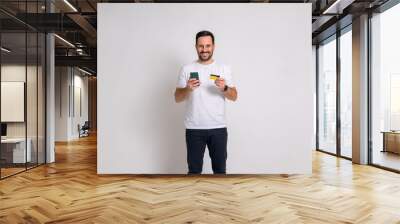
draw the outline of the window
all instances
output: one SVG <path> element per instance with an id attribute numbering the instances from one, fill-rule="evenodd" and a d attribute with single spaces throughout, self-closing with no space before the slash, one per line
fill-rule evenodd
<path id="1" fill-rule="evenodd" d="M 400 76 L 400 65 L 399 61 L 400 43 L 400 30 L 397 28 L 400 23 L 400 5 L 397 5 L 379 14 L 375 14 L 371 19 L 371 48 L 372 67 L 371 76 L 371 123 L 372 150 L 370 156 L 373 164 L 397 170 L 400 170 Z"/>
<path id="2" fill-rule="evenodd" d="M 343 31 L 340 37 L 340 122 L 341 120 L 340 129 L 340 144 L 341 142 L 340 152 L 341 156 L 352 158 L 352 37 L 351 26 Z"/>
<path id="3" fill-rule="evenodd" d="M 318 120 L 318 149 L 325 151 L 332 153 L 336 153 L 336 83 L 336 40 L 334 36 L 332 40 L 325 43 L 326 44 L 319 45 L 318 50 Z"/>

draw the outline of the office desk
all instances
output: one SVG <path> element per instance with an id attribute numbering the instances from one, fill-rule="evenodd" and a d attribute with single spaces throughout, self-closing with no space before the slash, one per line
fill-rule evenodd
<path id="1" fill-rule="evenodd" d="M 12 163 L 16 164 L 20 163 L 31 162 L 31 156 L 32 158 L 31 149 L 32 142 L 30 138 L 27 139 L 27 143 L 26 152 L 25 151 L 25 138 L 7 138 L 5 139 L 1 139 L 1 156 L 4 161 L 5 159 L 5 163 Z"/>
<path id="2" fill-rule="evenodd" d="M 383 133 L 383 148 L 382 152 L 390 152 L 398 154 L 400 154 L 400 132 L 385 131 L 380 133 Z"/>

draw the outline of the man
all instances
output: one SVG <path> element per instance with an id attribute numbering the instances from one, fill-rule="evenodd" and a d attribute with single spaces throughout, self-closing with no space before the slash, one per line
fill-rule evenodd
<path id="1" fill-rule="evenodd" d="M 226 174 L 227 145 L 227 132 L 225 114 L 225 98 L 234 101 L 237 99 L 237 92 L 233 82 L 230 67 L 216 63 L 212 58 L 215 46 L 214 39 L 214 35 L 208 31 L 202 31 L 196 34 L 196 48 L 198 56 L 198 60 L 190 64 L 183 66 L 180 73 L 175 94 L 175 101 L 178 102 L 186 101 L 186 112 L 184 121 L 186 128 L 187 159 L 189 174 L 201 174 L 203 165 L 203 159 L 206 145 L 208 148 L 214 174 Z"/>

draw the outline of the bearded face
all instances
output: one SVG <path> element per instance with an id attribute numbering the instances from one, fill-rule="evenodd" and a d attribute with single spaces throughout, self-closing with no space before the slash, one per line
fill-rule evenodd
<path id="1" fill-rule="evenodd" d="M 199 60 L 205 62 L 205 61 L 209 61 L 212 57 L 214 49 L 214 45 L 211 36 L 202 36 L 197 39 L 196 48 L 198 55 Z"/>

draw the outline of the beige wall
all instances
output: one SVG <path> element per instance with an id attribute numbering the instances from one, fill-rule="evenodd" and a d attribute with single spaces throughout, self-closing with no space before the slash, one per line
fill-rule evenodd
<path id="1" fill-rule="evenodd" d="M 55 141 L 68 141 L 79 137 L 78 124 L 83 125 L 88 119 L 88 77 L 75 68 L 69 67 L 56 67 L 55 97 Z"/>
<path id="2" fill-rule="evenodd" d="M 89 105 L 88 109 L 89 113 L 90 129 L 91 131 L 96 132 L 97 130 L 97 78 L 95 77 L 91 77 L 88 81 L 88 91 L 89 97 L 88 95 L 89 101 Z"/>

